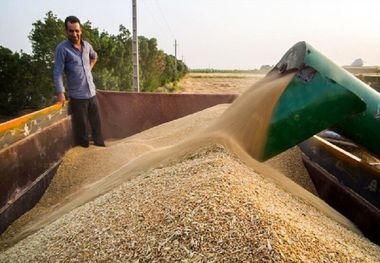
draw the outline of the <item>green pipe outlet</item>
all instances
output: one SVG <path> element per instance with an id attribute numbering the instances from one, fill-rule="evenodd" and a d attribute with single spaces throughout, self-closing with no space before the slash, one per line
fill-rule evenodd
<path id="1" fill-rule="evenodd" d="M 380 155 L 380 94 L 345 70 L 332 62 L 306 42 L 299 42 L 291 48 L 268 74 L 286 74 L 290 72 L 297 72 L 281 95 L 272 115 L 267 135 L 266 143 L 259 159 L 266 160 L 301 142 L 324 129 L 329 128 L 363 146 L 376 155 Z"/>

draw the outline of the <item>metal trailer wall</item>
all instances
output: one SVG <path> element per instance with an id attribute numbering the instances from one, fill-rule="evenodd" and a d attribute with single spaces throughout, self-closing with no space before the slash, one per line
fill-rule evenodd
<path id="1" fill-rule="evenodd" d="M 4 232 L 11 223 L 37 203 L 45 191 L 54 175 L 66 151 L 73 147 L 71 120 L 67 113 L 66 106 L 63 108 L 58 105 L 54 105 L 37 112 L 0 124 L 0 233 Z M 153 93 L 131 93 L 98 91 L 97 96 L 101 111 L 102 129 L 106 139 L 113 138 L 120 139 L 135 134 L 152 127 L 196 112 L 215 105 L 225 103 L 230 103 L 238 96 L 234 94 L 175 94 Z"/>
<path id="2" fill-rule="evenodd" d="M 230 103 L 238 96 L 235 94 L 181 94 L 159 93 L 129 93 L 111 92 L 101 91 L 97 96 L 101 111 L 102 125 L 103 134 L 105 138 L 123 138 L 140 132 L 155 126 L 199 111 L 217 104 Z"/>

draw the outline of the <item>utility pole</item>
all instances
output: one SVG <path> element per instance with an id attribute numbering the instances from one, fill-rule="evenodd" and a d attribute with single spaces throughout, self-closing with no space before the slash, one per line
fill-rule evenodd
<path id="1" fill-rule="evenodd" d="M 175 45 L 174 43 L 175 49 L 175 59 L 174 74 L 174 81 L 176 81 L 177 71 L 177 42 L 175 39 Z"/>
<path id="2" fill-rule="evenodd" d="M 135 92 L 139 92 L 139 55 L 138 46 L 137 25 L 137 7 L 136 0 L 132 0 L 132 5 L 133 25 L 133 31 L 132 50 L 133 70 L 133 87 Z"/>

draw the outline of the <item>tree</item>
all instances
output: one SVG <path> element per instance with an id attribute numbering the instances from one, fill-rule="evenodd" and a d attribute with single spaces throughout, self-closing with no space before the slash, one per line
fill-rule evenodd
<path id="1" fill-rule="evenodd" d="M 48 66 L 48 70 L 51 70 L 53 64 L 54 56 L 54 51 L 57 44 L 67 38 L 64 31 L 64 22 L 56 17 L 50 10 L 46 15 L 44 21 L 38 20 L 33 24 L 33 28 L 29 36 L 30 41 L 31 39 L 33 54 L 33 58 L 44 63 Z"/>
<path id="2" fill-rule="evenodd" d="M 32 59 L 30 55 L 23 53 L 12 53 L 12 51 L 6 48 L 0 46 L 0 107 L 0 114 L 11 115 L 22 109 L 29 108 L 39 108 L 44 107 L 46 104 L 50 104 L 49 98 L 52 92 L 46 89 L 42 89 L 41 78 L 43 75 L 39 72 L 41 68 L 38 62 Z"/>

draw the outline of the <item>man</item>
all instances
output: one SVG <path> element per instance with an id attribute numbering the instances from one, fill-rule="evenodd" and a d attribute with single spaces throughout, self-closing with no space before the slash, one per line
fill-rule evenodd
<path id="1" fill-rule="evenodd" d="M 63 41 L 57 46 L 55 51 L 54 74 L 54 83 L 58 101 L 64 105 L 65 101 L 65 90 L 62 78 L 64 72 L 67 78 L 68 94 L 70 101 L 70 109 L 72 116 L 74 132 L 76 142 L 83 147 L 89 147 L 88 127 L 87 122 L 89 121 L 92 132 L 92 137 L 96 146 L 105 146 L 101 131 L 101 124 L 96 96 L 96 92 L 91 71 L 97 60 L 97 54 L 89 43 L 82 39 L 82 27 L 79 19 L 74 16 L 70 16 L 65 19 L 65 29 L 68 40 Z"/>

